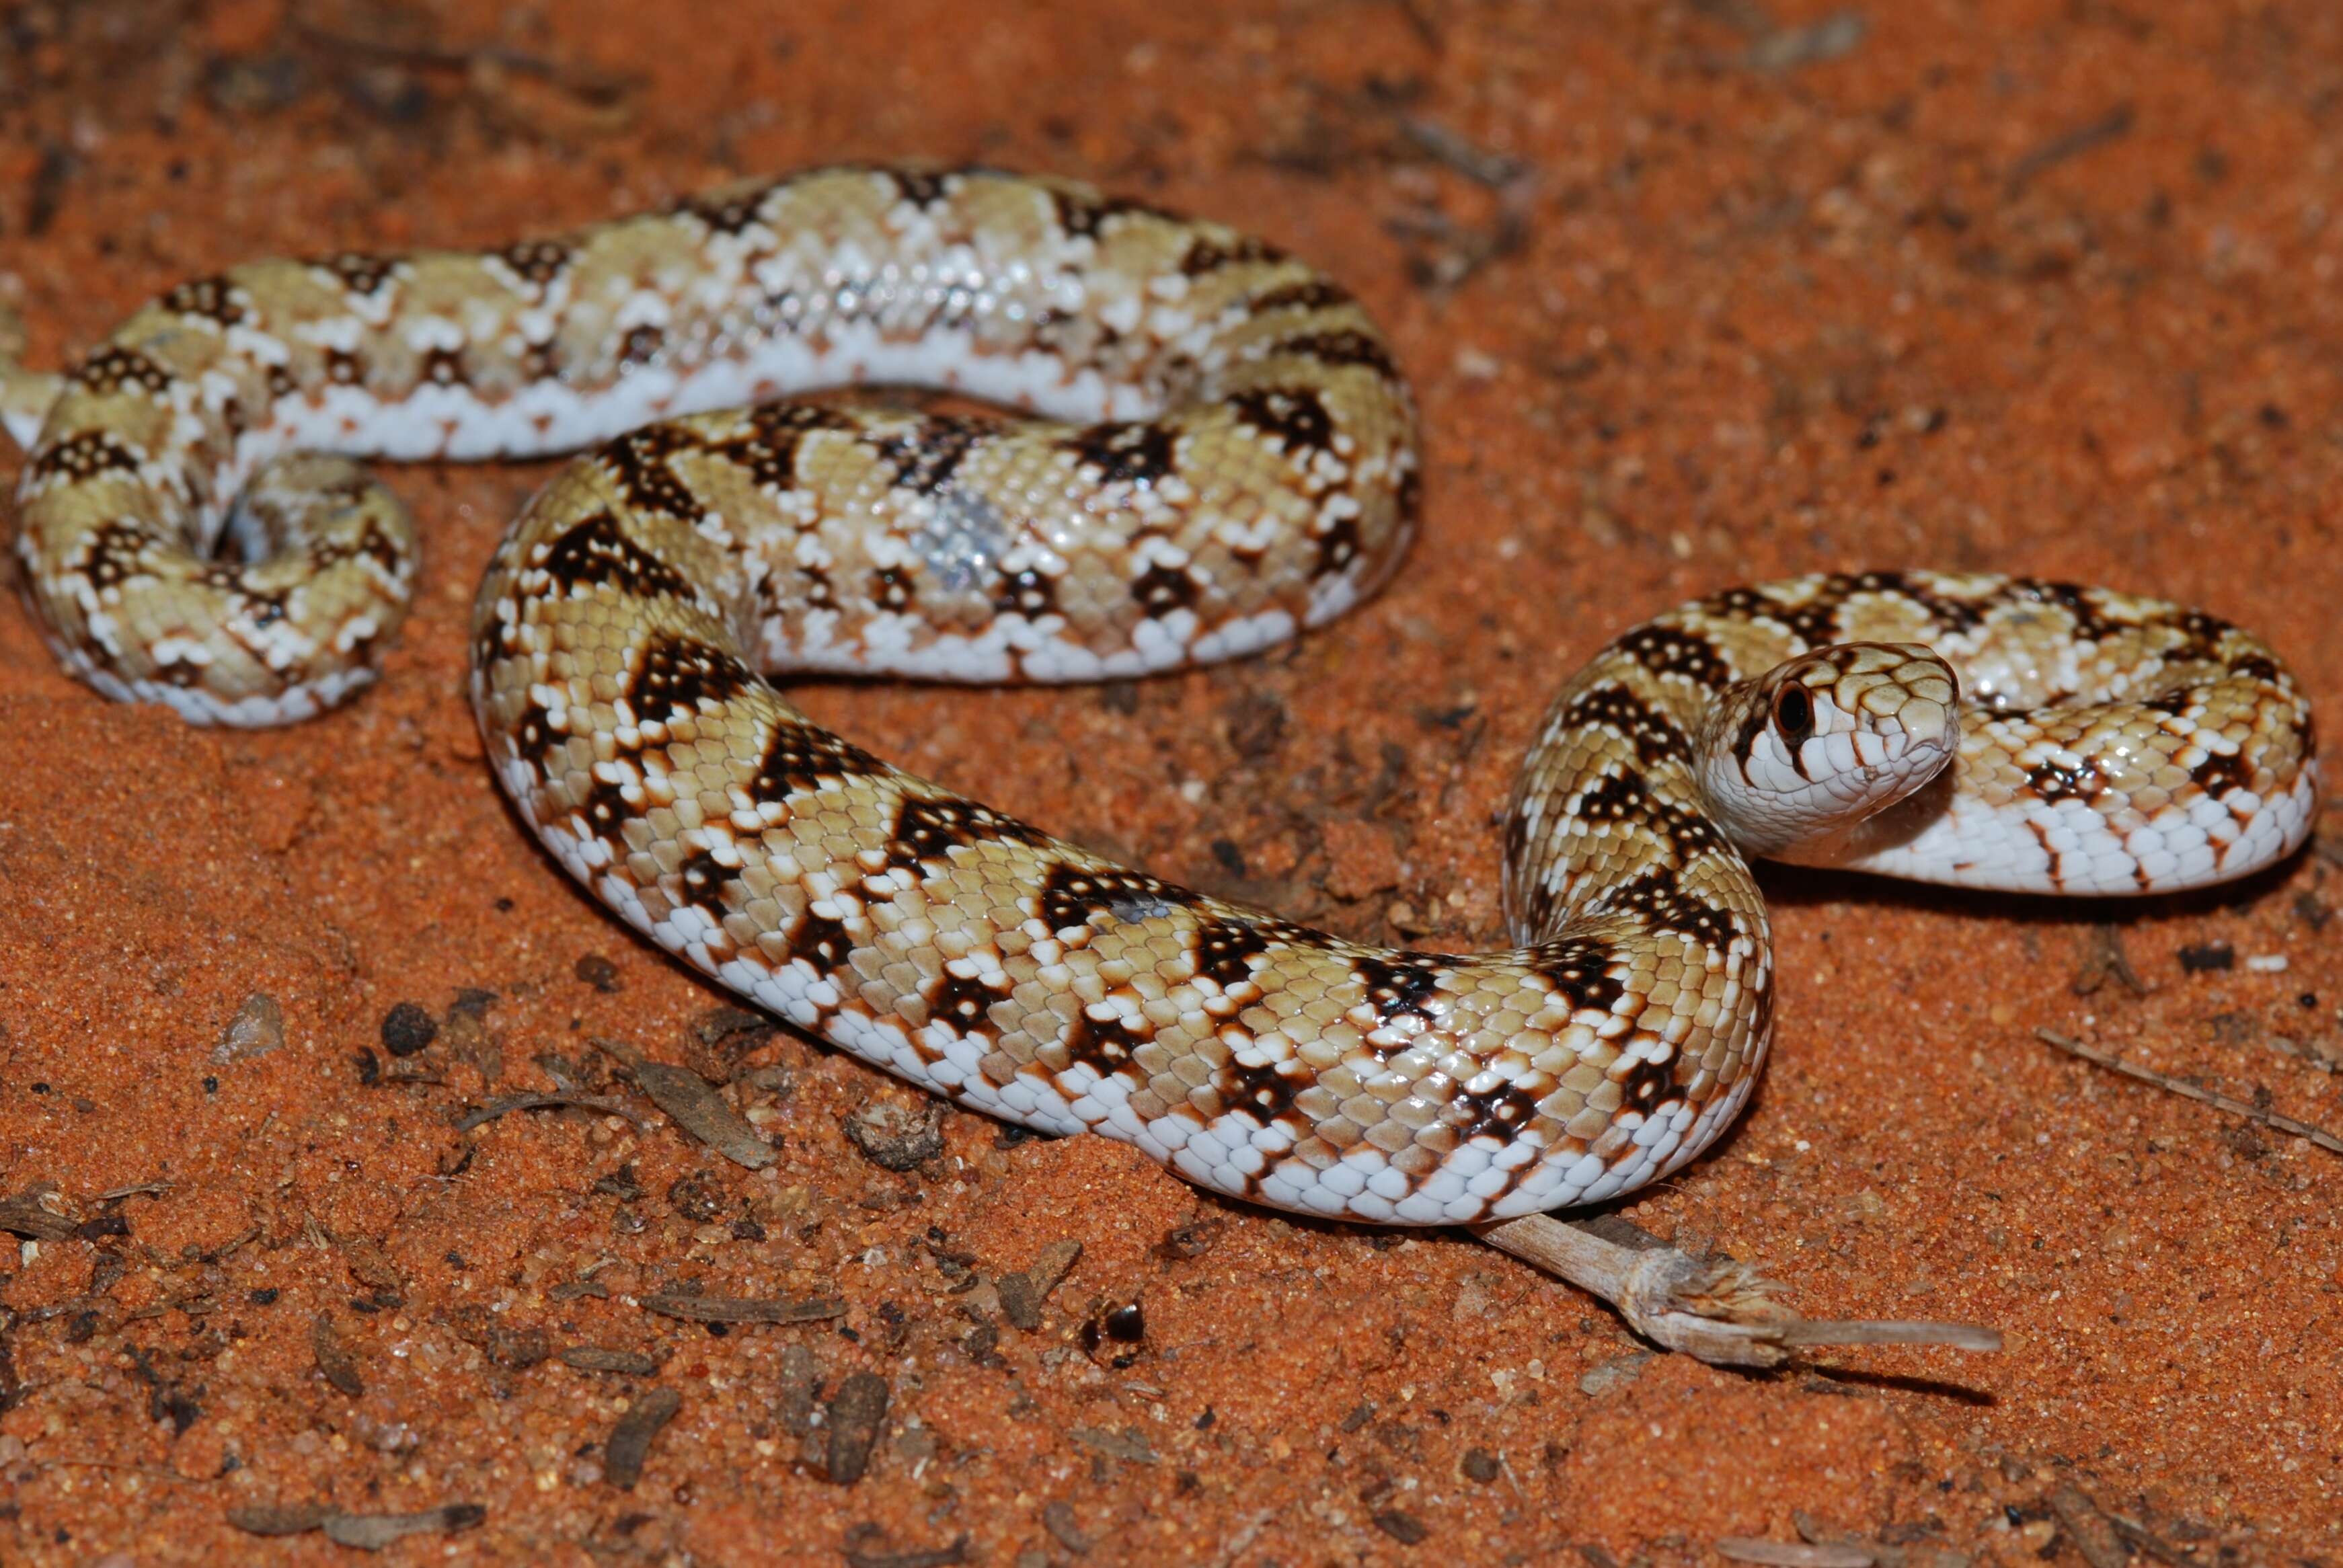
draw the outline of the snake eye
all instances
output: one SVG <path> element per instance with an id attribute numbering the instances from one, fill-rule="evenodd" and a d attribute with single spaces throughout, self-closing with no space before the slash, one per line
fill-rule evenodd
<path id="1" fill-rule="evenodd" d="M 1774 708 L 1775 722 L 1785 742 L 1794 750 L 1814 733 L 1815 715 L 1811 698 L 1801 684 L 1791 682 L 1784 685 L 1776 694 Z"/>

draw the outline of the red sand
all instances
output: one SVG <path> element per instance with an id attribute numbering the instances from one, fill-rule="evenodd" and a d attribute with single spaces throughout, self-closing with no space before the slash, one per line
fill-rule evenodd
<path id="1" fill-rule="evenodd" d="M 1770 872 L 1788 992 L 1770 1078 L 1723 1148 L 1626 1214 L 1765 1266 L 1810 1315 L 1966 1318 L 2006 1331 L 2002 1355 L 1855 1350 L 1756 1378 L 1638 1352 L 1609 1311 L 1464 1238 L 1303 1225 L 1202 1198 L 1130 1151 L 1091 1141 L 1004 1146 L 998 1126 L 946 1113 L 943 1154 L 901 1175 L 867 1161 L 840 1122 L 866 1104 L 920 1111 L 918 1093 L 789 1036 L 731 1060 L 690 1029 L 721 998 L 602 917 L 520 835 L 492 787 L 459 692 L 469 593 L 500 526 L 543 469 L 402 473 L 431 544 L 423 598 L 378 689 L 333 718 L 278 733 L 219 736 L 104 703 L 58 673 L 20 613 L 0 619 L 0 1197 L 53 1181 L 83 1234 L 38 1242 L 0 1274 L 0 1559 L 34 1563 L 327 1561 L 340 1547 L 241 1532 L 263 1505 L 383 1515 L 477 1503 L 480 1523 L 392 1547 L 396 1560 L 916 1563 L 929 1550 L 985 1563 L 1695 1562 L 1721 1537 L 1819 1532 L 2006 1561 L 2121 1562 L 2106 1514 L 2136 1522 L 2167 1562 L 2337 1561 L 2343 1553 L 2343 1165 L 2330 1153 L 2052 1052 L 2036 1025 L 2325 1126 L 2343 1125 L 2340 829 L 2283 870 L 2213 898 L 2077 909 Z M 1058 170 L 1245 224 L 1335 268 L 1390 327 L 1423 394 L 1432 447 L 1424 538 L 1400 584 L 1347 621 L 1262 661 L 1100 693 L 817 687 L 805 700 L 879 753 L 1172 875 L 1352 933 L 1454 949 L 1497 938 L 1494 818 L 1532 721 L 1563 673 L 1626 623 L 1697 592 L 1798 569 L 1917 564 L 2057 573 L 2195 601 L 2269 635 L 2329 714 L 2343 712 L 2338 186 L 2343 14 L 2321 3 L 1875 5 L 1858 38 L 1811 5 L 1490 4 L 1096 5 L 738 5 L 671 24 L 648 7 L 214 4 L 166 26 L 148 5 L 17 5 L 0 23 L 0 254 L 46 365 L 178 278 L 272 251 L 500 238 L 653 203 L 728 176 L 856 156 L 927 155 Z M 593 1036 L 706 1070 L 788 1069 L 727 1093 L 784 1147 L 753 1175 L 689 1139 L 626 1083 L 590 1082 L 646 1118 L 519 1111 L 459 1134 L 466 1109 L 604 1066 Z M 711 1332 L 639 1305 L 679 1287 L 714 1296 L 843 1299 L 841 1318 Z M 1013 1325 L 996 1282 L 1069 1237 L 1085 1249 L 1030 1333 Z M 631 1491 L 612 1483 L 613 1428 L 656 1388 L 681 1396 Z M 825 1480 L 832 1427 L 872 1385 L 890 1396 L 861 1480 Z M 283 1049 L 216 1066 L 214 1047 L 256 993 L 282 1010 Z M 2072 989 L 2108 920 L 2146 988 Z M 1092 1306 L 1143 1301 L 1145 1345 L 1080 1348 Z M 409 1000 L 441 1021 L 422 1055 L 386 1056 L 380 1020 Z M 576 1346 L 650 1352 L 655 1374 L 573 1370 Z"/>

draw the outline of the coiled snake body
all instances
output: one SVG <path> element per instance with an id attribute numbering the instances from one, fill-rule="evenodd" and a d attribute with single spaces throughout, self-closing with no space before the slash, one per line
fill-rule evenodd
<path id="1" fill-rule="evenodd" d="M 1016 1122 L 1126 1139 L 1200 1184 L 1275 1206 L 1400 1224 L 1483 1221 L 1612 1196 L 1684 1163 L 1726 1125 L 1752 1088 L 1772 1031 L 1775 966 L 1745 850 L 1977 886 L 2093 893 L 2157 891 L 2243 874 L 2301 842 L 2316 795 L 2309 717 L 2290 675 L 2254 637 L 2204 614 L 2098 589 L 1994 577 L 1905 573 L 1803 578 L 1725 592 L 1627 631 L 1570 680 L 1534 737 L 1505 836 L 1510 951 L 1467 958 L 1353 944 L 1139 874 L 889 766 L 804 719 L 757 671 L 794 667 L 1046 681 L 1140 673 L 1247 653 L 1342 611 L 1389 572 L 1411 533 L 1418 463 L 1411 398 L 1372 322 L 1336 284 L 1252 239 L 1052 180 L 880 166 L 824 170 L 501 251 L 267 262 L 182 286 L 137 315 L 59 382 L 11 370 L 10 425 L 29 444 L 16 546 L 29 603 L 65 664 L 110 697 L 165 701 L 197 722 L 275 724 L 330 707 L 363 682 L 410 595 L 416 548 L 404 508 L 343 455 L 466 458 L 603 445 L 545 487 L 501 543 L 477 598 L 471 698 L 501 781 L 556 858 L 633 926 L 748 998 L 935 1092 Z M 800 389 L 872 380 L 939 384 L 1039 415 L 970 417 L 769 401 Z"/>

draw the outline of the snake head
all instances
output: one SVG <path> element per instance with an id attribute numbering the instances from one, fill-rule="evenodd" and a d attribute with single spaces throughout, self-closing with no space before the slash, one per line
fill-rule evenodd
<path id="1" fill-rule="evenodd" d="M 1713 813 L 1744 851 L 1781 859 L 1828 860 L 1857 825 L 1922 789 L 1945 769 L 1959 742 L 1958 679 L 1952 668 L 1926 647 L 1913 644 L 1848 643 L 1815 649 L 1719 694 L 1704 726 L 1702 782 Z"/>

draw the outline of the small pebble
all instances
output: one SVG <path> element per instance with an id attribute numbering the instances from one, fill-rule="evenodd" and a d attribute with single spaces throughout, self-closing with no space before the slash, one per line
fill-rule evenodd
<path id="1" fill-rule="evenodd" d="M 384 1017 L 379 1030 L 381 1043 L 393 1056 L 402 1058 L 414 1055 L 427 1047 L 437 1037 L 437 1024 L 420 1005 L 412 1001 L 403 1001 L 395 1005 Z"/>

